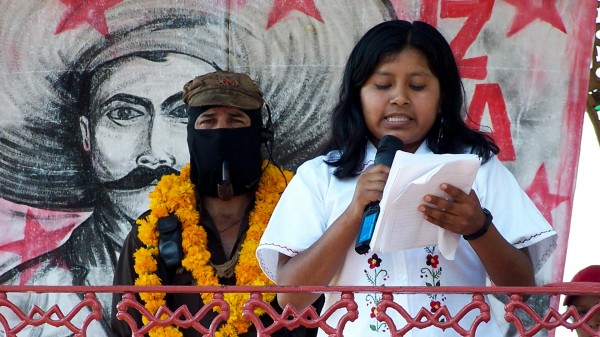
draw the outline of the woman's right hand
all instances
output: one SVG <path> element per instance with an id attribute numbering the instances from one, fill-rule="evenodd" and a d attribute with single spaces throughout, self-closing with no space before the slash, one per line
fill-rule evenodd
<path id="1" fill-rule="evenodd" d="M 389 167 L 380 164 L 380 165 L 371 166 L 366 169 L 359 175 L 353 197 L 346 211 L 355 216 L 361 221 L 364 210 L 370 203 L 380 201 L 383 195 L 383 190 L 390 171 Z"/>

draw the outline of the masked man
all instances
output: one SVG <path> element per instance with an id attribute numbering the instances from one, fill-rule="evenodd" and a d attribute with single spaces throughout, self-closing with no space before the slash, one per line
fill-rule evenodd
<path id="1" fill-rule="evenodd" d="M 255 256 L 255 250 L 273 209 L 292 174 L 277 167 L 270 160 L 262 162 L 261 143 L 269 143 L 271 131 L 263 126 L 262 119 L 263 98 L 261 90 L 247 74 L 218 71 L 197 77 L 185 84 L 183 91 L 183 100 L 188 110 L 187 139 L 191 163 L 184 167 L 179 175 L 164 176 L 150 195 L 150 210 L 142 215 L 125 240 L 114 276 L 114 285 L 194 285 L 203 286 L 272 284 L 261 271 Z M 163 304 L 173 311 L 185 304 L 193 315 L 213 298 L 211 293 L 193 294 L 141 294 L 137 298 L 153 314 Z M 226 294 L 225 298 L 230 305 L 231 315 L 228 321 L 219 327 L 218 333 L 230 336 L 256 336 L 255 327 L 241 317 L 242 307 L 249 294 Z M 128 323 L 116 319 L 116 305 L 121 299 L 121 294 L 115 294 L 113 300 L 112 327 L 117 336 L 132 336 Z M 170 326 L 167 330 L 180 330 L 186 337 L 203 335 L 192 328 L 186 329 Z M 217 313 L 211 311 L 200 323 L 207 328 Z M 142 326 L 141 313 L 129 308 L 128 313 Z M 276 336 L 305 333 L 283 329 Z M 274 295 L 268 295 L 266 299 L 274 304 Z M 153 335 L 162 335 L 158 330 Z"/>

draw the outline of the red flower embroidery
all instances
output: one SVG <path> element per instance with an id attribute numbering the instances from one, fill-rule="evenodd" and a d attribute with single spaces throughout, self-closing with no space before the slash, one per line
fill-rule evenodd
<path id="1" fill-rule="evenodd" d="M 430 303 L 431 309 L 429 310 L 433 313 L 434 313 L 438 310 L 439 310 L 441 306 L 441 302 L 439 301 L 431 301 Z"/>
<path id="2" fill-rule="evenodd" d="M 379 267 L 382 260 L 379 258 L 377 254 L 373 254 L 371 258 L 368 259 L 368 264 L 369 262 L 370 269 L 375 269 L 373 268 Z"/>
<path id="3" fill-rule="evenodd" d="M 372 307 L 371 310 L 370 317 L 372 318 L 376 318 L 378 312 L 376 308 L 377 307 Z"/>
<path id="4" fill-rule="evenodd" d="M 427 254 L 427 260 L 426 264 L 431 267 L 436 269 L 439 263 L 439 259 L 438 255 Z"/>

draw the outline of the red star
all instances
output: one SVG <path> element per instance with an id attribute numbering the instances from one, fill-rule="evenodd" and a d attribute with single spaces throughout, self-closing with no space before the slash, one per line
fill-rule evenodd
<path id="1" fill-rule="evenodd" d="M 548 222 L 552 224 L 552 216 L 551 212 L 561 203 L 570 199 L 566 196 L 563 196 L 551 193 L 549 190 L 547 172 L 543 163 L 538 170 L 531 184 L 526 190 L 526 192 L 543 215 Z"/>
<path id="2" fill-rule="evenodd" d="M 76 28 L 86 23 L 92 26 L 106 38 L 109 36 L 108 26 L 106 21 L 105 12 L 108 9 L 122 2 L 124 0 L 61 0 L 62 3 L 68 6 L 68 10 L 63 15 L 55 30 L 55 34 L 59 34 L 68 30 Z"/>
<path id="3" fill-rule="evenodd" d="M 10 252 L 21 256 L 21 263 L 41 255 L 44 253 L 57 248 L 60 244 L 70 233 L 79 222 L 75 217 L 72 222 L 56 230 L 50 231 L 41 226 L 37 219 L 45 216 L 52 217 L 55 212 L 49 211 L 45 214 L 40 214 L 34 215 L 28 208 L 26 218 L 26 224 L 24 230 L 24 235 L 23 239 L 11 242 L 0 247 L 0 251 Z M 35 267 L 30 270 L 24 272 L 21 279 L 21 285 L 25 283 L 31 276 L 35 270 Z"/>
<path id="4" fill-rule="evenodd" d="M 313 0 L 275 0 L 274 4 L 270 11 L 267 24 L 266 29 L 270 28 L 286 16 L 293 10 L 297 10 L 323 23 L 324 22 Z"/>
<path id="5" fill-rule="evenodd" d="M 516 7 L 516 16 L 507 34 L 508 37 L 518 32 L 538 18 L 543 21 L 547 22 L 564 33 L 566 33 L 566 29 L 562 21 L 560 14 L 555 5 L 556 0 L 542 0 L 541 5 L 536 5 L 540 1 L 522 0 L 506 0 L 507 2 Z"/>

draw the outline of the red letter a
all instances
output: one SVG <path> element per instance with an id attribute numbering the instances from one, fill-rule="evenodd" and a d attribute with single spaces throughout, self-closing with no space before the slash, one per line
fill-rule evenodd
<path id="1" fill-rule="evenodd" d="M 472 102 L 469 107 L 468 116 L 466 122 L 468 126 L 474 129 L 479 129 L 485 109 L 487 103 L 490 117 L 492 130 L 491 135 L 501 150 L 497 158 L 502 161 L 512 161 L 516 160 L 516 156 L 510 131 L 511 123 L 507 113 L 505 101 L 499 84 L 476 84 L 474 92 Z"/>

